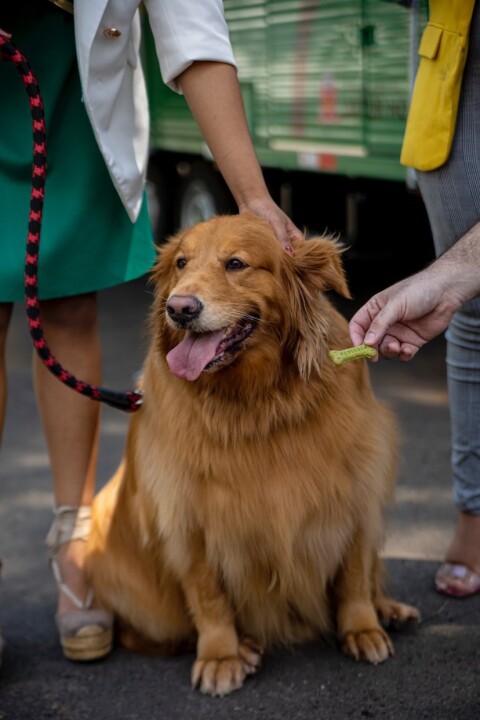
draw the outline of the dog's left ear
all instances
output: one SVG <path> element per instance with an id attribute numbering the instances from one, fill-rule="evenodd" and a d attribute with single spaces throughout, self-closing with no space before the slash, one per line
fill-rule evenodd
<path id="1" fill-rule="evenodd" d="M 300 374 L 306 380 L 313 370 L 320 371 L 325 352 L 326 341 L 328 333 L 328 321 L 326 315 L 327 305 L 323 293 L 331 288 L 346 298 L 351 298 L 341 260 L 342 247 L 330 237 L 308 239 L 295 247 L 294 255 L 284 257 L 284 282 L 287 289 L 289 307 L 284 309 L 289 316 L 287 345 L 292 349 Z"/>

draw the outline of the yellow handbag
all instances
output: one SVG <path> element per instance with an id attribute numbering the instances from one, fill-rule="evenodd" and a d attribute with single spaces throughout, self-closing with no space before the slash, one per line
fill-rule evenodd
<path id="1" fill-rule="evenodd" d="M 444 164 L 448 158 L 453 140 L 463 73 L 468 49 L 469 31 L 475 0 L 430 0 L 429 9 L 429 21 L 423 33 L 418 52 L 421 57 L 415 81 L 406 127 L 400 160 L 402 164 L 423 171 L 433 170 Z"/>

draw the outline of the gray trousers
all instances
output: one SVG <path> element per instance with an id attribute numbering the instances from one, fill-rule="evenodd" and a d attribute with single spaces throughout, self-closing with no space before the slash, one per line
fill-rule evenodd
<path id="1" fill-rule="evenodd" d="M 447 163 L 435 171 L 417 173 L 420 188 L 429 217 L 437 255 L 442 253 L 480 220 L 480 3 L 476 4 L 472 24 L 469 51 L 463 82 L 461 98 L 452 152 Z M 452 465 L 454 501 L 458 508 L 473 514 L 480 515 L 480 296 L 464 305 L 454 317 L 446 333 L 447 345 L 447 363 L 452 442 Z"/>

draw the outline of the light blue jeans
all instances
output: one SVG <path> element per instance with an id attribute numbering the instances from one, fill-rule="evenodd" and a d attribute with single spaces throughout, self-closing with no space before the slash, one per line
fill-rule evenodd
<path id="1" fill-rule="evenodd" d="M 472 24 L 469 51 L 463 82 L 461 98 L 452 152 L 447 163 L 436 171 L 416 173 L 430 221 L 437 255 L 442 253 L 480 220 L 480 3 L 476 4 Z M 452 443 L 451 461 L 452 465 L 454 502 L 460 510 L 480 516 L 480 296 L 464 305 L 454 317 L 446 333 L 447 345 L 447 364 Z"/>

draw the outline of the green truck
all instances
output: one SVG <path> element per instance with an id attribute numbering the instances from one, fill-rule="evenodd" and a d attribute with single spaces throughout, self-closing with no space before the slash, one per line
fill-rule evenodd
<path id="1" fill-rule="evenodd" d="M 225 0 L 224 7 L 236 60 L 248 122 L 256 150 L 272 195 L 300 227 L 312 232 L 330 231 L 338 234 L 358 251 L 381 252 L 387 244 L 404 238 L 413 219 L 428 231 L 424 210 L 411 172 L 400 165 L 399 157 L 413 79 L 416 68 L 418 41 L 427 16 L 427 4 L 420 0 Z M 144 61 L 151 106 L 151 141 L 150 186 L 158 236 L 218 213 L 234 210 L 233 202 L 182 96 L 171 91 L 161 80 L 151 36 L 146 28 Z M 387 228 L 378 222 L 379 209 L 391 219 Z"/>

